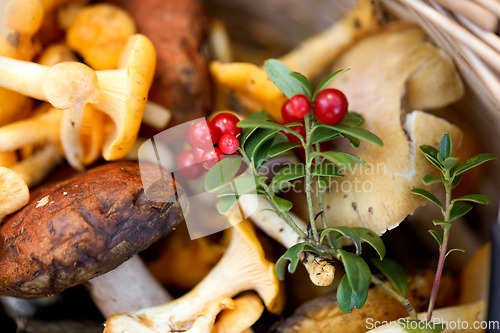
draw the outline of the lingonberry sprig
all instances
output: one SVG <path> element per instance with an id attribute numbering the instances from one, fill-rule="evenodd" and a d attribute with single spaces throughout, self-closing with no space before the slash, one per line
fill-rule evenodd
<path id="1" fill-rule="evenodd" d="M 472 194 L 452 199 L 452 189 L 456 187 L 460 182 L 463 173 L 485 162 L 496 159 L 496 156 L 492 154 L 481 154 L 473 157 L 460 164 L 459 157 L 452 157 L 452 143 L 449 133 L 443 136 L 440 142 L 439 150 L 431 146 L 426 145 L 420 146 L 420 150 L 423 154 L 440 172 L 440 177 L 429 175 L 425 175 L 422 180 L 425 185 L 441 183 L 444 187 L 446 195 L 444 204 L 436 197 L 431 193 L 423 189 L 417 188 L 411 190 L 411 193 L 421 196 L 425 198 L 440 208 L 443 216 L 442 220 L 437 219 L 433 220 L 434 225 L 442 227 L 444 234 L 440 234 L 437 230 L 428 230 L 438 243 L 440 252 L 436 274 L 431 295 L 427 317 L 427 322 L 431 321 L 444 264 L 446 257 L 453 251 L 464 251 L 461 249 L 447 249 L 450 231 L 453 221 L 461 217 L 471 210 L 473 206 L 465 202 L 472 202 L 480 204 L 488 204 L 490 199 L 486 196 L 481 194 Z"/>
<path id="2" fill-rule="evenodd" d="M 365 303 L 370 282 L 381 287 L 403 304 L 412 318 L 416 319 L 416 314 L 408 300 L 404 297 L 405 287 L 393 289 L 371 274 L 369 267 L 361 256 L 361 241 L 365 241 L 380 254 L 379 267 L 384 267 L 385 246 L 376 233 L 366 228 L 328 227 L 323 209 L 322 191 L 318 191 L 320 212 L 314 212 L 312 190 L 314 182 L 320 190 L 329 187 L 330 177 L 343 177 L 345 171 L 351 169 L 358 163 L 368 167 L 367 163 L 357 156 L 342 152 L 321 149 L 322 144 L 340 138 L 348 138 L 354 147 L 358 147 L 361 141 L 382 146 L 381 138 L 359 126 L 364 122 L 361 116 L 348 110 L 348 100 L 340 90 L 326 88 L 329 82 L 345 70 L 334 72 L 324 79 L 314 91 L 309 81 L 302 74 L 292 71 L 279 61 L 272 59 L 265 62 L 265 66 L 268 76 L 289 99 L 282 107 L 283 125 L 273 121 L 266 112 L 256 113 L 237 123 L 237 127 L 242 129 L 238 139 L 239 143 L 238 152 L 242 158 L 225 158 L 208 171 L 205 181 L 205 186 L 208 191 L 219 191 L 220 200 L 218 206 L 219 213 L 223 214 L 230 210 L 238 201 L 240 195 L 247 194 L 250 187 L 256 189 L 256 194 L 266 196 L 274 210 L 304 241 L 289 248 L 276 263 L 275 272 L 279 279 L 284 279 L 287 268 L 292 273 L 297 265 L 300 252 L 307 252 L 328 258 L 334 258 L 343 264 L 346 272 L 337 290 L 337 300 L 342 311 L 349 312 L 354 308 L 361 308 Z M 303 230 L 297 226 L 289 214 L 293 203 L 278 196 L 281 189 L 287 186 L 294 186 L 293 181 L 300 178 L 305 178 L 305 191 L 309 218 L 307 230 Z M 270 182 L 266 182 L 267 175 L 260 174 L 259 169 L 267 161 L 295 149 L 303 157 L 301 163 L 286 165 L 275 174 Z M 343 249 L 342 242 L 343 237 L 350 238 L 356 246 L 356 252 L 351 252 Z M 237 176 L 242 161 L 250 168 L 251 175 Z M 316 219 L 321 216 L 321 228 L 316 227 Z M 380 269 L 383 273 L 394 274 L 391 270 Z M 217 142 L 221 149 L 221 140 Z"/>

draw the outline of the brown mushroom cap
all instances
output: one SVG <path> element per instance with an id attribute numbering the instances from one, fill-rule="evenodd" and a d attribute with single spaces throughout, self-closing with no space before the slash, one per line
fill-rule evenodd
<path id="1" fill-rule="evenodd" d="M 30 203 L 23 209 L 6 219 L 0 227 L 0 294 L 28 298 L 45 296 L 59 292 L 110 271 L 166 234 L 183 219 L 180 205 L 175 199 L 177 195 L 172 181 L 166 181 L 162 200 L 152 201 L 146 198 L 142 183 L 143 178 L 156 178 L 158 165 L 152 164 L 145 166 L 141 164 L 141 173 L 137 162 L 116 162 L 97 167 L 66 181 L 35 190 L 32 194 Z"/>

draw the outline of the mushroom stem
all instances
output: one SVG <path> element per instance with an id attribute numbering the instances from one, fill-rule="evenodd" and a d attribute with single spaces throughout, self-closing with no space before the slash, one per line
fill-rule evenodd
<path id="1" fill-rule="evenodd" d="M 0 86 L 5 88 L 39 100 L 46 100 L 45 94 L 42 88 L 43 77 L 49 67 L 30 62 L 22 61 L 2 56 L 0 56 Z"/>
<path id="2" fill-rule="evenodd" d="M 254 224 L 269 236 L 277 241 L 285 247 L 289 248 L 298 243 L 304 241 L 292 228 L 291 226 L 274 211 L 272 206 L 266 198 L 262 196 L 252 195 L 241 195 L 239 201 L 240 206 L 245 213 L 245 216 L 249 216 Z M 331 258 L 324 258 L 315 254 L 301 252 L 300 255 L 301 261 L 309 274 L 311 280 L 315 285 L 322 286 L 327 286 L 331 284 L 334 278 L 335 268 L 330 261 Z M 289 216 L 299 228 L 306 231 L 307 227 L 305 222 L 293 213 L 289 212 Z M 253 212 L 255 206 L 259 207 Z M 257 200 L 257 205 L 254 204 Z"/>
<path id="3" fill-rule="evenodd" d="M 173 299 L 172 297 L 159 282 L 155 279 L 139 256 L 136 255 L 115 269 L 107 273 L 88 281 L 86 285 L 88 291 L 95 304 L 106 319 L 116 313 L 135 311 L 145 307 L 150 307 L 169 302 Z"/>

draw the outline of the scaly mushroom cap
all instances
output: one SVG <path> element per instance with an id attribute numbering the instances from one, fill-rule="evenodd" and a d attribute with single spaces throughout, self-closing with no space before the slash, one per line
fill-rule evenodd
<path id="1" fill-rule="evenodd" d="M 29 190 L 22 178 L 13 171 L 4 167 L 0 167 L 0 223 L 4 217 L 17 211 L 27 204 L 28 204 L 30 197 Z"/>
<path id="2" fill-rule="evenodd" d="M 132 147 L 137 137 L 149 91 L 154 75 L 156 63 L 156 51 L 148 38 L 140 34 L 130 37 L 122 51 L 118 65 L 120 69 L 114 70 L 97 71 L 101 96 L 101 100 L 95 107 L 107 114 L 114 121 L 114 128 L 106 140 L 103 149 L 103 157 L 107 160 L 116 160 L 124 157 Z"/>
<path id="3" fill-rule="evenodd" d="M 391 24 L 386 31 L 364 39 L 342 56 L 335 68 L 352 68 L 335 79 L 329 86 L 343 91 L 348 99 L 350 109 L 360 113 L 365 119 L 364 127 L 378 135 L 384 141 L 384 148 L 364 143 L 357 149 L 348 146 L 347 151 L 360 157 L 371 165 L 371 169 L 358 165 L 354 170 L 346 171 L 346 177 L 333 180 L 330 192 L 324 192 L 327 222 L 330 227 L 341 225 L 353 227 L 361 226 L 369 228 L 379 234 L 397 226 L 404 218 L 427 201 L 409 192 L 414 187 L 430 188 L 424 186 L 421 180 L 425 174 L 436 174 L 436 168 L 430 164 L 420 152 L 419 146 L 426 144 L 437 147 L 443 134 L 450 133 L 455 149 L 460 146 L 462 135 L 459 129 L 446 121 L 418 110 L 406 115 L 406 104 L 410 112 L 416 107 L 440 108 L 458 100 L 464 95 L 463 86 L 451 60 L 444 54 L 425 41 L 426 35 L 419 27 L 399 24 Z M 408 104 L 402 102 L 406 96 Z"/>
<path id="4" fill-rule="evenodd" d="M 70 48 L 81 54 L 85 62 L 95 69 L 100 70 L 112 69 L 117 68 L 121 51 L 125 45 L 129 37 L 136 33 L 135 23 L 128 13 L 115 5 L 103 3 L 87 6 L 80 11 L 68 29 L 66 39 Z"/>
<path id="5" fill-rule="evenodd" d="M 117 162 L 103 165 L 65 181 L 43 187 L 33 191 L 30 203 L 24 208 L 4 221 L 0 226 L 0 237 L 2 244 L 0 258 L 0 294 L 26 298 L 46 296 L 59 292 L 110 271 L 166 234 L 182 220 L 182 212 L 179 202 L 175 201 L 176 195 L 182 195 L 178 184 L 176 193 L 172 181 L 166 182 L 161 202 L 149 200 L 144 193 L 142 179 L 156 179 L 158 165 L 154 164 L 146 165 L 129 162 Z M 12 191 L 7 191 L 9 198 L 13 196 Z"/>

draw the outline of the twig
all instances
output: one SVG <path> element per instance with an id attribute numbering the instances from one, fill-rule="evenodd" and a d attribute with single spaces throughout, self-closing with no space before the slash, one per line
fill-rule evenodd
<path id="1" fill-rule="evenodd" d="M 469 20 L 468 18 L 463 15 L 459 14 L 455 14 L 456 18 L 466 27 L 470 30 L 476 35 L 485 41 L 490 45 L 500 52 L 500 37 L 493 33 L 482 29 Z"/>
<path id="2" fill-rule="evenodd" d="M 487 31 L 495 31 L 498 27 L 498 18 L 492 13 L 482 6 L 473 1 L 465 0 L 433 0 L 441 5 L 446 8 L 457 14 L 460 14 L 466 17 L 476 25 Z"/>
<path id="3" fill-rule="evenodd" d="M 498 17 L 500 18 L 500 4 L 498 1 L 494 0 L 474 0 L 478 3 L 479 3 L 488 9 Z"/>

